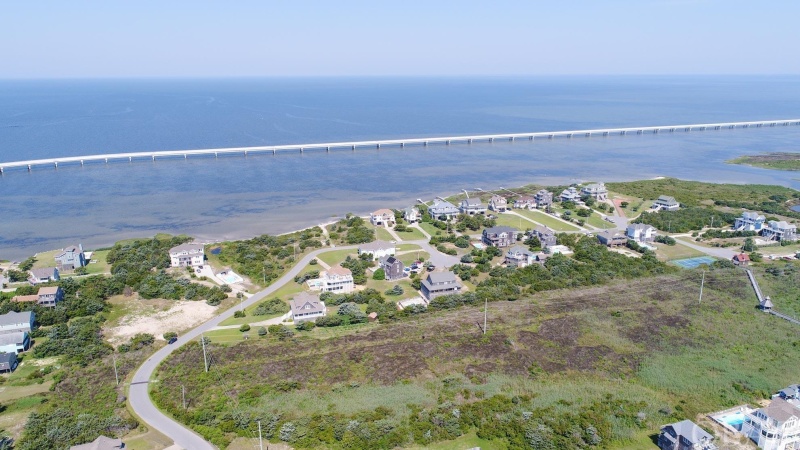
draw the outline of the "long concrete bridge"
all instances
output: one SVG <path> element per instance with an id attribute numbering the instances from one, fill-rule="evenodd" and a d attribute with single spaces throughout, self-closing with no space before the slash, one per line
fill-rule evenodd
<path id="1" fill-rule="evenodd" d="M 460 144 L 464 143 L 525 140 L 602 136 L 672 132 L 684 132 L 743 128 L 800 125 L 800 119 L 757 121 L 655 126 L 538 132 L 441 137 L 323 143 L 205 149 L 137 152 L 105 154 L 52 158 L 9 162 L 0 162 L 0 175 L 9 169 L 26 169 L 30 171 L 36 167 L 48 166 L 56 168 L 68 164 L 107 163 L 115 161 L 128 161 L 153 160 L 167 158 L 181 158 L 186 159 L 190 156 L 212 156 L 216 158 L 227 155 L 236 154 L 245 156 L 262 153 L 273 154 L 280 152 L 330 151 L 334 149 L 346 149 L 394 147 Z"/>

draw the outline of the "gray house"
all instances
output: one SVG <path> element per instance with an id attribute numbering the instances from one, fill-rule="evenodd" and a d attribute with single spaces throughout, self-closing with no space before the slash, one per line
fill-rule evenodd
<path id="1" fill-rule="evenodd" d="M 295 296 L 290 302 L 292 319 L 296 323 L 312 320 L 326 315 L 326 307 L 324 302 L 320 301 L 319 297 L 306 292 L 302 292 Z"/>
<path id="2" fill-rule="evenodd" d="M 616 230 L 607 230 L 597 234 L 597 238 L 600 243 L 609 247 L 618 246 L 622 246 L 627 244 L 628 239 L 626 235 Z"/>
<path id="3" fill-rule="evenodd" d="M 0 353 L 0 373 L 4 373 L 13 372 L 18 365 L 16 353 Z"/>
<path id="4" fill-rule="evenodd" d="M 434 200 L 433 205 L 428 207 L 428 212 L 430 216 L 436 219 L 444 218 L 448 220 L 458 215 L 459 214 L 459 210 L 456 206 L 449 202 L 442 200 L 436 199 L 438 200 Z"/>
<path id="5" fill-rule="evenodd" d="M 448 271 L 446 272 L 438 272 L 430 273 L 426 279 L 421 281 L 421 292 L 423 296 L 428 302 L 439 296 L 458 293 L 462 289 L 462 285 L 458 281 L 455 274 L 452 272 Z"/>
<path id="6" fill-rule="evenodd" d="M 482 204 L 480 198 L 475 197 L 462 200 L 459 208 L 462 213 L 468 215 L 485 214 L 487 210 L 486 205 Z"/>
<path id="7" fill-rule="evenodd" d="M 29 272 L 29 283 L 34 284 L 45 283 L 51 281 L 56 281 L 60 280 L 60 275 L 58 269 L 54 267 L 46 268 L 31 269 Z"/>
<path id="8" fill-rule="evenodd" d="M 683 421 L 667 425 L 662 428 L 658 440 L 658 445 L 661 450 L 713 450 L 717 448 L 712 442 L 714 437 L 689 420 L 683 420 Z"/>
<path id="9" fill-rule="evenodd" d="M 553 201 L 553 193 L 549 191 L 543 189 L 538 191 L 535 195 L 536 207 L 542 209 L 552 205 Z"/>
<path id="10" fill-rule="evenodd" d="M 540 241 L 542 248 L 544 248 L 556 245 L 557 239 L 555 231 L 545 226 L 537 226 L 532 230 L 531 235 L 538 238 Z"/>
<path id="11" fill-rule="evenodd" d="M 11 311 L 0 316 L 0 334 L 15 332 L 29 332 L 32 330 L 35 320 L 35 314 L 31 311 L 17 312 Z"/>
<path id="12" fill-rule="evenodd" d="M 67 247 L 55 256 L 56 265 L 63 270 L 73 270 L 76 268 L 86 266 L 85 256 L 81 244 L 76 246 L 74 245 Z"/>
<path id="13" fill-rule="evenodd" d="M 674 211 L 679 209 L 679 204 L 674 197 L 662 195 L 652 204 L 652 209 L 657 209 L 669 211 Z"/>
<path id="14" fill-rule="evenodd" d="M 380 262 L 380 267 L 384 269 L 385 275 L 385 280 L 396 280 L 404 277 L 404 264 L 398 259 L 393 256 L 389 256 L 381 259 Z"/>
<path id="15" fill-rule="evenodd" d="M 516 243 L 516 239 L 519 231 L 511 227 L 505 226 L 497 226 L 484 229 L 482 236 L 482 240 L 487 245 L 502 248 L 510 246 Z"/>

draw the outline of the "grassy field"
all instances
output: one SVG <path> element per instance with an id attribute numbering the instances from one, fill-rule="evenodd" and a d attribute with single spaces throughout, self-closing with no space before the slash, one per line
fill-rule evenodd
<path id="1" fill-rule="evenodd" d="M 586 224 L 596 227 L 596 228 L 607 229 L 615 228 L 616 225 L 605 220 L 600 216 L 598 212 L 593 211 L 592 215 L 587 218 L 580 218 L 585 220 Z"/>
<path id="2" fill-rule="evenodd" d="M 406 267 L 410 266 L 414 262 L 418 260 L 418 258 L 422 261 L 427 261 L 430 257 L 430 253 L 423 251 L 417 251 L 419 252 L 414 252 L 402 255 L 398 255 L 398 259 L 400 259 Z"/>
<path id="3" fill-rule="evenodd" d="M 252 314 L 259 304 L 257 303 L 249 307 L 245 308 L 246 316 L 242 318 L 237 318 L 231 317 L 225 320 L 220 323 L 221 326 L 234 325 L 249 324 L 266 320 L 277 316 L 278 315 L 255 316 Z M 268 298 L 280 298 L 288 302 L 294 295 L 303 291 L 303 285 L 291 281 L 280 288 L 272 295 Z M 307 266 L 303 272 L 307 271 L 310 266 Z"/>
<path id="4" fill-rule="evenodd" d="M 392 241 L 396 239 L 387 231 L 385 227 L 379 227 L 371 226 L 376 232 L 376 236 L 378 240 L 388 241 Z"/>
<path id="5" fill-rule="evenodd" d="M 522 215 L 529 218 L 535 222 L 547 226 L 556 231 L 560 232 L 575 231 L 579 231 L 578 227 L 559 220 L 545 213 L 535 210 L 525 210 L 521 209 L 515 211 Z"/>
<path id="6" fill-rule="evenodd" d="M 704 253 L 681 244 L 677 243 L 676 245 L 672 246 L 664 244 L 656 244 L 658 249 L 656 252 L 656 256 L 660 259 L 666 261 L 703 256 Z"/>
<path id="7" fill-rule="evenodd" d="M 237 406 L 242 414 L 279 413 L 282 421 L 301 421 L 315 414 L 331 414 L 345 418 L 388 407 L 388 423 L 405 423 L 413 410 L 434 410 L 443 404 L 467 406 L 473 401 L 498 395 L 523 396 L 519 406 L 530 412 L 552 407 L 554 415 L 582 409 L 595 401 L 606 402 L 606 395 L 634 405 L 644 418 L 642 428 L 614 421 L 603 443 L 613 448 L 642 448 L 661 424 L 757 400 L 796 380 L 785 368 L 800 357 L 795 326 L 753 309 L 755 298 L 741 270 L 719 270 L 706 272 L 703 304 L 695 303 L 701 273 L 694 271 L 588 289 L 537 293 L 537 297 L 489 304 L 489 334 L 483 336 L 475 324 L 483 319 L 483 308 L 466 308 L 421 316 L 401 323 L 326 329 L 297 334 L 294 340 L 253 339 L 243 343 L 239 331 L 216 337 L 238 345 L 216 349 L 218 376 L 237 386 L 238 393 L 258 388 L 256 397 Z M 180 383 L 195 386 L 209 399 L 220 398 L 225 390 L 190 367 L 201 365 L 202 352 L 189 345 L 160 367 L 158 391 L 173 392 Z M 501 439 L 480 443 L 472 432 L 456 439 L 412 448 L 459 448 L 463 445 L 480 445 L 485 448 L 505 448 Z M 797 282 L 792 277 L 765 283 L 766 290 Z M 264 388 L 290 379 L 298 388 L 287 390 Z M 168 409 L 178 407 L 172 395 L 158 397 Z M 197 403 L 189 413 L 197 413 L 205 407 Z M 762 339 L 750 339 L 757 333 Z"/>
<path id="8" fill-rule="evenodd" d="M 111 265 L 107 263 L 106 258 L 110 250 L 102 250 L 100 251 L 95 251 L 92 256 L 92 260 L 98 262 L 94 263 L 90 263 L 86 266 L 87 272 L 90 275 L 106 273 L 110 273 Z"/>

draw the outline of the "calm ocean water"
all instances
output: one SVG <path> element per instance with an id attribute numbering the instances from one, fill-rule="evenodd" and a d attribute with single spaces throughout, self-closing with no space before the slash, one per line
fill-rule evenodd
<path id="1" fill-rule="evenodd" d="M 362 79 L 132 80 L 122 81 L 0 81 L 0 161 L 83 154 L 453 135 L 796 118 L 800 117 L 800 77 L 568 77 L 564 78 Z M 723 164 L 725 160 L 743 154 L 770 151 L 798 151 L 800 127 L 785 127 L 549 141 L 418 147 L 265 156 L 122 163 L 7 173 L 0 178 L 0 259 L 19 259 L 31 254 L 81 241 L 88 248 L 109 245 L 121 238 L 152 235 L 159 232 L 192 234 L 204 240 L 241 238 L 264 233 L 278 233 L 322 222 L 347 212 L 365 213 L 380 207 L 405 207 L 415 200 L 475 188 L 492 189 L 532 183 L 556 184 L 587 180 L 610 181 L 669 176 L 706 181 L 774 183 L 799 188 L 795 174 Z"/>

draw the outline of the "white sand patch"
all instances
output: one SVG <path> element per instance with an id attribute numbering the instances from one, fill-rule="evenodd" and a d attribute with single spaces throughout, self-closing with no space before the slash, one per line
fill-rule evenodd
<path id="1" fill-rule="evenodd" d="M 109 340 L 113 344 L 118 344 L 126 341 L 138 333 L 145 333 L 152 334 L 156 339 L 163 340 L 163 333 L 170 331 L 179 332 L 189 329 L 206 321 L 213 317 L 217 308 L 201 301 L 176 301 L 170 309 L 141 316 L 131 316 L 123 318 L 119 325 L 109 330 Z"/>

